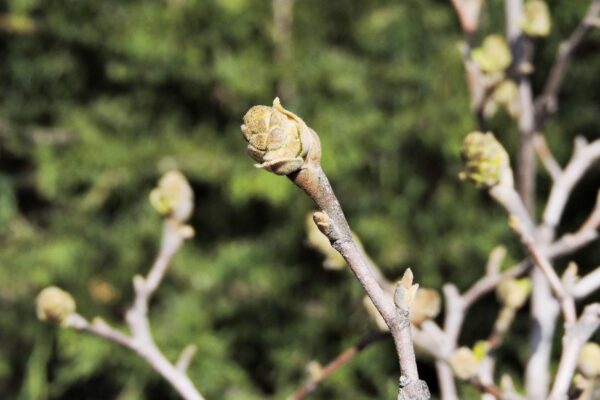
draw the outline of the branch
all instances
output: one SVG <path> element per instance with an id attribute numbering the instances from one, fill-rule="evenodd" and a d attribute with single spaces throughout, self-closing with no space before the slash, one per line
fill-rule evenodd
<path id="1" fill-rule="evenodd" d="M 560 361 L 554 384 L 550 396 L 549 400 L 562 400 L 566 397 L 581 349 L 591 336 L 600 326 L 600 303 L 594 303 L 586 307 L 582 315 L 576 323 L 568 329 L 563 340 L 563 347 Z"/>
<path id="2" fill-rule="evenodd" d="M 587 35 L 594 29 L 596 20 L 600 17 L 600 0 L 593 0 L 590 5 L 586 14 L 569 38 L 561 43 L 558 50 L 555 61 L 552 67 L 547 81 L 541 95 L 535 100 L 535 108 L 536 118 L 538 126 L 542 126 L 547 116 L 555 112 L 558 107 L 558 94 L 564 78 L 566 70 L 574 54 Z"/>
<path id="3" fill-rule="evenodd" d="M 545 168 L 551 177 L 554 182 L 562 175 L 562 169 L 556 160 L 551 151 L 546 141 L 544 136 L 540 134 L 536 134 L 534 138 L 534 146 L 537 153 Z"/>
<path id="4" fill-rule="evenodd" d="M 301 387 L 297 389 L 291 397 L 292 400 L 302 400 L 317 389 L 319 384 L 350 361 L 368 347 L 385 339 L 390 336 L 388 332 L 371 332 L 363 337 L 354 345 L 348 348 L 341 353 L 320 370 L 318 374 L 309 377 L 307 381 L 303 383 Z"/>
<path id="5" fill-rule="evenodd" d="M 97 317 L 91 324 L 83 317 L 75 312 L 75 303 L 71 295 L 57 288 L 47 288 L 38 295 L 38 317 L 44 320 L 59 322 L 64 326 L 88 333 L 127 348 L 140 356 L 176 390 L 184 400 L 205 400 L 185 373 L 187 365 L 193 354 L 189 347 L 185 350 L 177 366 L 173 365 L 161 352 L 154 341 L 147 316 L 150 299 L 159 286 L 173 258 L 185 240 L 193 236 L 193 229 L 185 223 L 191 215 L 193 207 L 193 192 L 184 176 L 175 170 L 164 175 L 157 188 L 152 191 L 150 200 L 155 209 L 165 216 L 162 239 L 159 253 L 146 278 L 139 275 L 134 276 L 135 301 L 125 316 L 132 335 L 125 334 L 109 326 L 106 322 Z"/>
<path id="6" fill-rule="evenodd" d="M 576 314 L 574 301 L 572 297 L 564 287 L 558 276 L 551 265 L 548 259 L 541 250 L 536 238 L 536 232 L 532 222 L 522 203 L 520 198 L 511 185 L 505 184 L 500 184 L 491 188 L 489 192 L 508 212 L 512 218 L 511 223 L 512 227 L 517 231 L 523 244 L 529 253 L 534 263 L 541 271 L 550 285 L 554 294 L 560 301 L 564 319 L 568 326 L 574 323 L 576 319 Z"/>
<path id="7" fill-rule="evenodd" d="M 343 257 L 388 326 L 393 337 L 401 370 L 400 395 L 409 388 L 426 386 L 424 381 L 419 380 L 409 330 L 403 324 L 403 319 L 398 317 L 396 309 L 378 282 L 376 277 L 352 237 L 351 231 L 338 200 L 321 166 L 321 147 L 318 135 L 298 116 L 283 107 L 277 97 L 271 107 L 261 105 L 252 107 L 244 117 L 244 123 L 241 128 L 248 145 L 246 151 L 256 162 L 255 166 L 278 175 L 286 176 L 312 199 L 319 209 L 314 215 L 315 221 L 321 232 L 327 236 L 331 244 Z M 429 399 L 429 391 L 422 391 L 423 399 Z"/>
<path id="8" fill-rule="evenodd" d="M 543 216 L 544 229 L 553 231 L 557 227 L 559 223 L 568 199 L 575 185 L 583 176 L 594 162 L 600 159 L 600 138 L 589 144 L 583 137 L 577 137 L 575 141 L 575 148 L 572 156 L 569 162 L 563 171 L 555 180 L 551 190 Z"/>
<path id="9" fill-rule="evenodd" d="M 593 293 L 600 288 L 600 267 L 597 268 L 578 281 L 574 286 L 571 291 L 572 295 L 577 299 L 581 299 Z"/>

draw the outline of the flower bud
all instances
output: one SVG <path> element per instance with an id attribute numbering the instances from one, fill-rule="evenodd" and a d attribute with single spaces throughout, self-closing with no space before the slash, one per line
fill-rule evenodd
<path id="1" fill-rule="evenodd" d="M 313 219 L 313 214 L 311 213 L 306 216 L 306 244 L 310 247 L 322 254 L 325 258 L 323 262 L 323 268 L 331 270 L 337 270 L 344 269 L 346 265 L 344 258 L 332 247 L 329 240 L 319 229 Z"/>
<path id="2" fill-rule="evenodd" d="M 252 107 L 244 116 L 244 123 L 241 127 L 242 132 L 248 144 L 246 152 L 251 158 L 258 162 L 255 166 L 280 175 L 287 175 L 297 171 L 309 163 L 319 164 L 321 155 L 320 144 L 317 134 L 305 124 L 301 118 L 282 107 L 277 97 L 271 107 L 261 105 Z"/>
<path id="3" fill-rule="evenodd" d="M 57 287 L 52 286 L 44 289 L 40 292 L 36 299 L 37 311 L 37 315 L 38 319 L 52 323 L 62 324 L 71 315 L 75 313 L 76 309 L 76 304 L 74 298 L 67 292 Z"/>
<path id="4" fill-rule="evenodd" d="M 523 17 L 520 22 L 520 27 L 527 35 L 532 36 L 544 37 L 549 35 L 551 27 L 551 18 L 548 6 L 543 0 L 529 0 L 524 5 L 524 12 Z"/>
<path id="5" fill-rule="evenodd" d="M 472 350 L 466 347 L 461 347 L 456 349 L 450 358 L 449 363 L 454 373 L 458 378 L 463 380 L 467 380 L 474 376 L 479 366 L 479 362 L 476 357 Z"/>
<path id="6" fill-rule="evenodd" d="M 600 347 L 597 343 L 589 342 L 583 346 L 579 355 L 578 362 L 578 367 L 582 374 L 589 378 L 596 377 L 600 377 Z"/>
<path id="7" fill-rule="evenodd" d="M 184 222 L 188 220 L 192 213 L 193 209 L 193 193 L 192 189 L 184 175 L 177 171 L 171 171 L 162 176 L 157 187 L 150 192 L 150 201 L 153 207 L 161 214 L 172 218 L 180 222 Z"/>
<path id="8" fill-rule="evenodd" d="M 518 96 L 518 88 L 516 84 L 513 80 L 504 80 L 496 87 L 492 95 L 492 101 L 505 108 L 509 115 L 515 118 L 519 115 L 520 111 L 520 104 Z"/>
<path id="9" fill-rule="evenodd" d="M 498 299 L 502 304 L 511 309 L 516 310 L 522 307 L 527 300 L 531 291 L 531 280 L 528 278 L 524 278 L 520 279 L 509 279 L 505 280 L 498 285 L 496 292 Z"/>
<path id="10" fill-rule="evenodd" d="M 503 146 L 499 143 L 491 132 L 483 133 L 475 131 L 469 134 L 464 138 L 461 156 L 465 164 L 465 170 L 458 176 L 462 179 L 466 179 L 472 181 L 479 187 L 489 188 L 498 184 L 503 180 L 512 184 L 512 172 L 510 168 L 509 157 Z"/>
<path id="11" fill-rule="evenodd" d="M 394 302 L 396 306 L 402 310 L 409 311 L 414 301 L 419 288 L 419 284 L 413 284 L 414 276 L 411 269 L 407 268 L 401 280 L 397 282 L 395 289 L 394 296 Z"/>
<path id="12" fill-rule="evenodd" d="M 410 310 L 410 319 L 412 323 L 418 326 L 427 320 L 434 319 L 441 312 L 441 298 L 439 294 L 436 290 L 423 288 L 419 288 Z"/>
<path id="13" fill-rule="evenodd" d="M 512 59 L 511 52 L 504 38 L 501 35 L 495 34 L 486 37 L 481 47 L 475 48 L 471 54 L 472 58 L 484 73 L 490 74 L 503 71 L 510 66 Z"/>

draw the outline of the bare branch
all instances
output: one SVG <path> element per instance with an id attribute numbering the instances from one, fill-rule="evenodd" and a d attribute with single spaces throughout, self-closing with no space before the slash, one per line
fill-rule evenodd
<path id="1" fill-rule="evenodd" d="M 575 142 L 575 149 L 571 159 L 565 169 L 558 177 L 553 184 L 543 216 L 543 222 L 545 229 L 550 229 L 554 230 L 558 225 L 568 199 L 575 185 L 582 177 L 593 163 L 600 159 L 600 139 L 587 143 L 584 138 L 578 137 Z"/>
<path id="2" fill-rule="evenodd" d="M 600 303 L 594 303 L 586 307 L 582 315 L 576 323 L 568 329 L 563 340 L 563 347 L 560 361 L 553 388 L 549 400 L 562 400 L 566 397 L 576 365 L 578 357 L 582 347 L 600 326 Z"/>
<path id="3" fill-rule="evenodd" d="M 571 291 L 572 295 L 577 299 L 581 299 L 586 297 L 594 292 L 600 288 L 600 267 L 598 267 L 579 280 L 574 286 Z"/>
<path id="4" fill-rule="evenodd" d="M 541 134 L 536 134 L 534 138 L 534 146 L 537 153 L 545 168 L 551 177 L 553 181 L 557 181 L 562 174 L 562 170 L 560 166 L 553 155 L 545 139 L 545 137 Z"/>
<path id="5" fill-rule="evenodd" d="M 336 371 L 348 363 L 365 349 L 371 345 L 379 342 L 391 336 L 388 332 L 371 332 L 362 338 L 354 345 L 346 349 L 331 361 L 314 376 L 310 376 L 308 380 L 303 383 L 301 387 L 297 389 L 291 397 L 292 400 L 302 400 L 317 389 L 319 384 Z"/>
<path id="6" fill-rule="evenodd" d="M 548 114 L 556 112 L 558 105 L 558 96 L 565 74 L 567 68 L 574 54 L 587 35 L 595 28 L 594 20 L 600 17 L 600 0 L 593 0 L 585 16 L 567 40 L 563 41 L 560 45 L 557 53 L 555 61 L 552 67 L 547 81 L 541 95 L 535 101 L 536 120 L 538 121 L 538 126 L 542 126 Z"/>

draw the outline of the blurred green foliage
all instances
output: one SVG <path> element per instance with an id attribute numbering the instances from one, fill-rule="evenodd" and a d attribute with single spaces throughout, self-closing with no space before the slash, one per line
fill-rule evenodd
<path id="1" fill-rule="evenodd" d="M 304 216 L 313 206 L 288 180 L 254 169 L 238 129 L 243 113 L 254 104 L 270 104 L 281 79 L 291 79 L 297 94 L 283 105 L 302 116 L 320 135 L 323 146 L 323 162 L 353 228 L 385 273 L 393 279 L 411 265 L 421 285 L 438 288 L 448 280 L 464 288 L 482 274 L 487 253 L 499 242 L 509 246 L 511 261 L 523 256 L 506 225 L 504 213 L 483 194 L 456 179 L 460 166 L 458 152 L 463 136 L 475 128 L 458 43 L 463 38 L 448 0 L 380 0 L 298 1 L 294 9 L 292 60 L 274 60 L 271 2 L 243 0 L 87 1 L 14 0 L 0 3 L 0 12 L 34 21 L 35 31 L 0 31 L 0 397 L 7 399 L 176 399 L 170 388 L 138 358 L 98 339 L 46 326 L 35 319 L 33 301 L 40 288 L 54 283 L 73 293 L 83 316 L 99 315 L 119 327 L 132 296 L 131 276 L 147 271 L 158 246 L 161 222 L 148 203 L 148 194 L 162 172 L 177 166 L 191 179 L 196 195 L 196 210 L 192 220 L 198 236 L 183 249 L 152 304 L 151 317 L 157 341 L 172 360 L 187 343 L 199 347 L 189 373 L 208 399 L 244 399 L 285 398 L 304 380 L 306 364 L 312 360 L 327 361 L 373 328 L 361 304 L 362 290 L 350 274 L 323 271 L 320 256 L 304 246 Z M 547 127 L 548 140 L 562 162 L 568 158 L 574 133 L 596 138 L 600 132 L 600 36 L 596 32 L 585 44 L 568 72 L 558 115 Z M 397 366 L 392 344 L 385 342 L 371 348 L 324 383 L 314 399 L 392 399 L 397 387 Z M 534 88 L 541 88 L 560 40 L 570 33 L 584 12 L 588 2 L 563 2 L 549 1 L 554 20 L 550 38 L 536 42 Z M 600 174 L 597 168 L 575 193 L 564 228 L 574 228 L 591 207 Z M 490 331 L 495 304 L 490 295 L 483 307 L 475 309 L 461 341 L 469 345 Z M 527 323 L 517 322 L 521 335 L 511 336 L 501 366 L 518 375 L 525 352 Z M 499 113 L 489 124 L 514 155 L 517 133 L 508 115 Z M 502 1 L 492 0 L 483 12 L 482 32 L 503 32 Z M 597 249 L 579 258 L 583 269 L 600 256 Z M 421 366 L 427 381 L 434 382 L 433 366 L 425 360 Z M 540 199 L 548 192 L 548 178 L 541 178 Z M 465 399 L 476 397 L 470 389 L 463 393 Z"/>

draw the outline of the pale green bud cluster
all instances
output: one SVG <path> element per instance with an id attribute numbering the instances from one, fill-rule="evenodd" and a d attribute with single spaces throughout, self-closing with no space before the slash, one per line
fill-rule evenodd
<path id="1" fill-rule="evenodd" d="M 157 187 L 150 192 L 150 201 L 153 207 L 161 214 L 174 219 L 182 223 L 188 220 L 192 213 L 193 209 L 193 191 L 189 183 L 183 174 L 178 171 L 170 171 L 161 177 Z"/>
<path id="2" fill-rule="evenodd" d="M 529 0 L 524 5 L 524 13 L 523 18 L 520 22 L 521 29 L 528 35 L 531 36 L 544 37 L 549 35 L 552 23 L 549 9 L 545 1 L 539 0 Z"/>
<path id="3" fill-rule="evenodd" d="M 484 73 L 489 74 L 501 72 L 508 68 L 512 62 L 512 55 L 506 40 L 500 35 L 494 34 L 486 37 L 483 42 L 482 46 L 474 49 L 471 54 L 472 58 Z"/>
<path id="4" fill-rule="evenodd" d="M 63 324 L 69 316 L 75 313 L 76 309 L 76 304 L 74 299 L 71 294 L 57 287 L 51 286 L 42 290 L 37 297 L 36 301 L 37 315 L 38 319 L 52 323 Z"/>
<path id="5" fill-rule="evenodd" d="M 318 164 L 320 160 L 320 143 L 317 135 L 301 118 L 282 107 L 277 97 L 271 107 L 261 105 L 252 107 L 245 115 L 243 119 L 244 123 L 241 128 L 244 137 L 248 143 L 247 150 L 248 155 L 257 162 L 256 167 L 261 168 L 279 175 L 288 175 L 299 170 L 310 162 Z"/>
<path id="6" fill-rule="evenodd" d="M 498 184 L 502 179 L 509 178 L 512 184 L 512 172 L 510 169 L 509 157 L 503 146 L 499 143 L 491 132 L 483 133 L 475 131 L 469 134 L 464 138 L 461 154 L 461 156 L 465 164 L 465 170 L 459 175 L 461 179 L 469 180 L 473 182 L 479 187 L 489 188 Z"/>
<path id="7" fill-rule="evenodd" d="M 521 308 L 527 300 L 530 294 L 532 286 L 530 278 L 523 278 L 521 279 L 508 279 L 501 282 L 496 291 L 498 298 L 503 305 L 514 310 Z"/>

